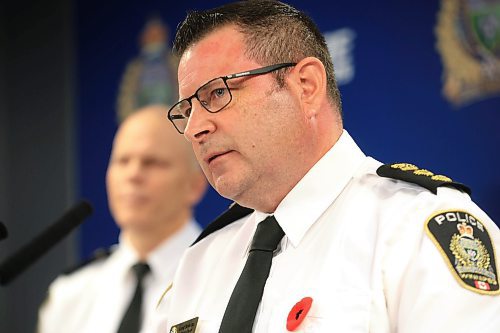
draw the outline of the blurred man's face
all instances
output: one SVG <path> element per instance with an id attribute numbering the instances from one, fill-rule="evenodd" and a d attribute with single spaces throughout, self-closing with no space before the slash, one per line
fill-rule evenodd
<path id="1" fill-rule="evenodd" d="M 177 224 L 184 223 L 189 214 L 191 207 L 198 200 L 198 196 L 193 185 L 194 170 L 189 161 L 184 140 L 159 114 L 151 113 L 134 116 L 123 124 L 116 136 L 107 173 L 107 186 L 109 205 L 112 213 L 117 223 L 121 228 L 136 231 L 146 231 L 165 230 L 169 224 Z"/>

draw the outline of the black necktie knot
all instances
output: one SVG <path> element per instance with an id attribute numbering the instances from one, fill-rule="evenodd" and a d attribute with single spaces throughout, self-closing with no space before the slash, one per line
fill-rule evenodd
<path id="1" fill-rule="evenodd" d="M 267 218 L 258 224 L 256 231 L 251 244 L 250 251 L 258 250 L 271 252 L 275 251 L 279 243 L 283 237 L 284 233 L 282 229 L 274 217 L 275 216 L 268 216 Z"/>
<path id="2" fill-rule="evenodd" d="M 150 268 L 148 264 L 143 262 L 139 262 L 132 266 L 132 268 L 133 270 L 137 279 L 137 281 L 142 281 L 145 276 L 150 270 Z"/>

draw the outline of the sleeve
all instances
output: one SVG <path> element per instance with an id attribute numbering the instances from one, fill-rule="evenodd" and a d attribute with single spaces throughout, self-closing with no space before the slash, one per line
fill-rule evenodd
<path id="1" fill-rule="evenodd" d="M 57 278 L 50 286 L 45 299 L 41 305 L 38 312 L 38 318 L 36 332 L 39 333 L 49 333 L 58 332 L 57 318 L 62 318 L 62 313 L 57 309 L 61 308 L 60 302 L 64 302 L 60 297 L 64 295 L 59 292 L 60 288 L 61 278 Z"/>
<path id="2" fill-rule="evenodd" d="M 384 276 L 388 310 L 391 321 L 391 331 L 401 333 L 434 332 L 471 332 L 496 333 L 500 332 L 500 295 L 498 281 L 498 266 L 496 250 L 500 247 L 500 232 L 497 225 L 476 205 L 472 202 L 467 194 L 448 188 L 440 188 L 437 195 L 426 193 L 417 197 L 414 203 L 400 217 L 402 227 L 396 230 L 391 241 L 391 246 L 384 261 Z"/>
<path id="3" fill-rule="evenodd" d="M 94 287 L 99 285 L 93 281 L 100 281 L 99 276 L 93 268 L 96 267 L 88 267 L 89 269 L 83 269 L 68 275 L 61 275 L 54 280 L 49 287 L 46 298 L 39 308 L 37 326 L 36 332 L 41 333 L 65 333 L 70 332 L 75 333 L 85 331 L 85 325 L 90 319 L 93 308 L 96 305 L 94 301 L 99 291 Z"/>

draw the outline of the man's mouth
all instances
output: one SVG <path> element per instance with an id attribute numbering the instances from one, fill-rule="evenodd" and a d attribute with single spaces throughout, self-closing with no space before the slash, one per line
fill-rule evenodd
<path id="1" fill-rule="evenodd" d="M 226 151 L 224 152 L 220 152 L 212 154 L 208 157 L 207 162 L 209 164 L 214 160 L 221 156 L 225 155 L 231 151 Z"/>

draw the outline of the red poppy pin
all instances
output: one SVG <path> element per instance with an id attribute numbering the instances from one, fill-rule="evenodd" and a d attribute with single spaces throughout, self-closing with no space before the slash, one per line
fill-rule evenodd
<path id="1" fill-rule="evenodd" d="M 311 307 L 313 299 L 310 297 L 306 297 L 301 300 L 295 304 L 289 313 L 287 319 L 287 323 L 286 327 L 288 331 L 295 331 L 297 327 L 301 324 L 304 319 L 309 311 Z"/>

